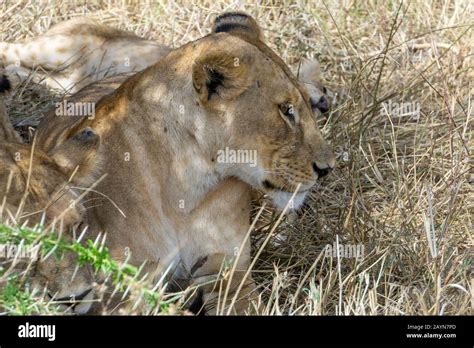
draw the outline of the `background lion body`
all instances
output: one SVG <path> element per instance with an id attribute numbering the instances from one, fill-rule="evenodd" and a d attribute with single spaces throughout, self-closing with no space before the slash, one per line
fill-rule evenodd
<path id="1" fill-rule="evenodd" d="M 125 31 L 102 25 L 92 19 L 84 17 L 79 17 L 57 24 L 41 35 L 25 43 L 0 43 L 0 64 L 3 64 L 8 74 L 13 78 L 18 77 L 22 80 L 28 78 L 34 68 L 34 80 L 42 82 L 53 88 L 58 88 L 73 93 L 92 82 L 100 80 L 108 76 L 129 72 L 139 71 L 151 65 L 169 52 L 169 48 Z"/>

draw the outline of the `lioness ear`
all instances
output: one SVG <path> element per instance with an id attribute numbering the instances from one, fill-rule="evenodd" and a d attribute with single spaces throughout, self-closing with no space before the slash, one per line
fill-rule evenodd
<path id="1" fill-rule="evenodd" d="M 100 144 L 100 138 L 91 128 L 86 128 L 52 150 L 49 154 L 51 158 L 58 166 L 68 178 L 74 173 L 74 176 L 70 179 L 73 183 L 85 185 L 91 184 L 96 178 L 96 172 L 98 171 L 99 163 L 98 152 Z M 75 173 L 76 168 L 78 168 Z"/>
<path id="2" fill-rule="evenodd" d="M 301 64 L 299 70 L 298 79 L 303 82 L 310 83 L 315 83 L 320 81 L 321 77 L 321 71 L 319 62 L 315 59 L 304 59 Z"/>
<path id="3" fill-rule="evenodd" d="M 301 65 L 299 69 L 298 76 L 298 80 L 303 83 L 303 85 L 306 89 L 310 97 L 310 102 L 313 112 L 320 113 L 326 113 L 330 108 L 330 104 L 326 89 L 323 85 L 321 81 L 321 75 L 320 66 L 318 61 L 313 59 L 314 60 L 304 60 Z"/>
<path id="4" fill-rule="evenodd" d="M 6 76 L 0 73 L 0 141 L 12 142 L 16 143 L 20 143 L 21 141 L 20 137 L 13 127 L 7 114 L 3 98 L 4 97 L 4 93 L 10 90 L 10 82 Z"/>
<path id="5" fill-rule="evenodd" d="M 0 94 L 2 94 L 10 90 L 11 86 L 11 84 L 9 80 L 5 74 L 1 74 L 0 77 Z"/>
<path id="6" fill-rule="evenodd" d="M 255 19 L 245 13 L 241 12 L 227 12 L 216 17 L 213 27 L 212 31 L 213 33 L 226 32 L 232 34 L 239 34 L 244 35 L 252 39 L 259 40 L 263 42 L 264 40 L 261 30 Z"/>
<path id="7" fill-rule="evenodd" d="M 205 55 L 197 59 L 193 66 L 193 85 L 199 96 L 200 101 L 204 104 L 218 98 L 228 100 L 235 98 L 247 89 L 251 84 L 248 64 L 240 59 L 226 52 L 214 52 Z"/>

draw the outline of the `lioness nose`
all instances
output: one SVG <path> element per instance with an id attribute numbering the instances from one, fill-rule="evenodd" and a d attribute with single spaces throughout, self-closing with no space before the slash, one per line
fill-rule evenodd
<path id="1" fill-rule="evenodd" d="M 327 175 L 332 169 L 332 168 L 328 166 L 324 168 L 320 168 L 316 163 L 317 162 L 313 162 L 312 165 L 312 167 L 314 171 L 318 176 L 320 178 L 321 178 Z"/>
<path id="2" fill-rule="evenodd" d="M 311 100 L 311 105 L 313 109 L 316 108 L 320 110 L 323 114 L 329 111 L 329 103 L 326 97 L 325 96 L 321 96 L 319 100 L 317 102 L 313 102 L 313 100 Z"/>

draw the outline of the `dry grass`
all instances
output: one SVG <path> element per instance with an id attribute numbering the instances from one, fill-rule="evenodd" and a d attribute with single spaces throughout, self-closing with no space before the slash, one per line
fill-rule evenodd
<path id="1" fill-rule="evenodd" d="M 318 57 L 321 63 L 323 77 L 333 98 L 334 106 L 328 117 L 321 120 L 321 127 L 338 154 L 338 168 L 315 189 L 304 209 L 281 223 L 259 257 L 253 273 L 266 305 L 260 312 L 267 314 L 473 314 L 474 304 L 472 208 L 472 179 L 469 157 L 472 146 L 471 128 L 473 80 L 473 3 L 459 0 L 394 2 L 362 1 L 285 1 L 255 5 L 240 2 L 184 1 L 141 3 L 118 1 L 102 3 L 63 2 L 60 7 L 6 2 L 0 3 L 1 40 L 16 41 L 43 32 L 53 23 L 78 15 L 86 15 L 100 19 L 102 23 L 134 31 L 138 34 L 176 47 L 209 33 L 213 16 L 226 10 L 243 10 L 256 17 L 264 29 L 268 44 L 294 68 L 302 57 Z M 51 95 L 32 85 L 24 85 L 13 94 L 9 104 L 10 112 L 17 123 L 27 118 L 21 125 L 34 125 L 51 102 Z M 363 246 L 364 254 L 359 258 L 328 257 L 323 248 L 335 244 Z M 255 252 L 277 219 L 272 211 L 266 211 L 252 238 Z M 393 102 L 420 108 L 416 115 L 396 115 Z"/>

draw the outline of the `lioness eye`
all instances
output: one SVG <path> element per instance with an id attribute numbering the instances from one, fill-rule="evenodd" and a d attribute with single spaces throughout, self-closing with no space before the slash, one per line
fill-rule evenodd
<path id="1" fill-rule="evenodd" d="M 279 107 L 280 111 L 290 122 L 293 126 L 295 123 L 295 116 L 294 109 L 293 105 L 289 103 L 284 103 L 286 104 L 281 104 Z"/>

